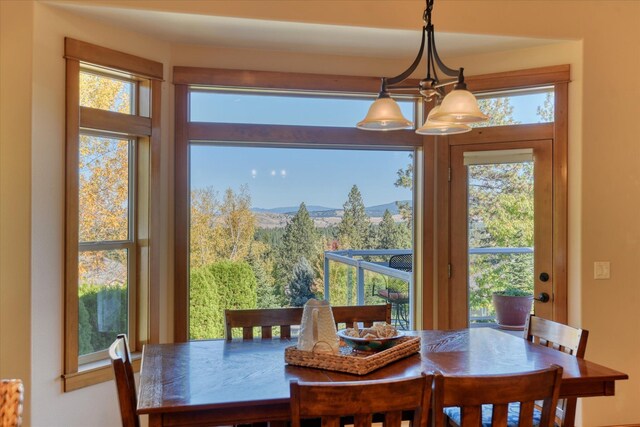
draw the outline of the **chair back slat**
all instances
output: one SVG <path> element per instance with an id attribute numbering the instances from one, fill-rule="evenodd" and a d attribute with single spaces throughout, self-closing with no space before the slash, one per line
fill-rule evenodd
<path id="1" fill-rule="evenodd" d="M 252 340 L 254 336 L 253 327 L 259 327 L 262 339 L 273 339 L 272 327 L 280 326 L 280 338 L 287 339 L 291 337 L 291 326 L 300 325 L 303 312 L 302 306 L 293 308 L 259 309 L 225 310 L 225 322 L 226 340 L 232 340 L 234 328 L 242 328 L 242 336 L 244 340 Z M 332 307 L 335 323 L 351 327 L 354 322 L 361 322 L 366 326 L 372 326 L 374 322 L 391 322 L 391 304 L 382 305 L 356 306 L 340 306 Z"/>
<path id="2" fill-rule="evenodd" d="M 261 329 L 261 335 L 262 339 L 271 339 L 272 337 L 272 327 L 270 326 L 262 326 Z"/>
<path id="3" fill-rule="evenodd" d="M 589 333 L 588 330 L 576 328 L 556 322 L 532 315 L 527 320 L 524 330 L 524 338 L 534 343 L 547 346 L 580 358 L 584 358 Z M 561 427 L 574 425 L 577 402 L 577 398 L 561 399 L 556 407 L 556 416 L 558 423 Z"/>
<path id="4" fill-rule="evenodd" d="M 532 427 L 534 410 L 534 401 L 529 401 L 525 402 L 521 402 L 520 406 L 519 417 L 520 427 Z"/>
<path id="5" fill-rule="evenodd" d="M 481 410 L 481 406 L 466 406 L 461 408 L 461 425 L 466 427 L 467 426 L 481 426 L 481 419 L 482 415 Z"/>
<path id="6" fill-rule="evenodd" d="M 372 414 L 357 414 L 354 418 L 354 427 L 370 427 L 373 419 Z"/>
<path id="7" fill-rule="evenodd" d="M 136 411 L 137 401 L 134 376 L 127 336 L 121 333 L 112 344 L 109 349 L 109 354 L 114 372 L 120 410 L 123 427 L 139 427 L 139 420 Z"/>
<path id="8" fill-rule="evenodd" d="M 336 427 L 340 425 L 340 418 L 354 416 L 354 427 L 367 427 L 371 426 L 373 414 L 383 414 L 385 418 L 385 424 L 391 427 L 399 427 L 402 416 L 402 411 L 414 411 L 414 427 L 427 427 L 427 422 L 430 405 L 433 376 L 422 374 L 422 376 L 399 380 L 368 381 L 307 383 L 292 381 L 290 386 L 291 404 L 291 427 L 300 427 L 302 419 L 321 418 L 323 426 L 332 426 Z"/>
<path id="9" fill-rule="evenodd" d="M 324 427 L 340 427 L 340 418 L 338 417 L 330 417 L 326 416 L 328 417 L 323 417 L 321 421 L 321 426 Z"/>
<path id="10" fill-rule="evenodd" d="M 562 368 L 558 366 L 553 366 L 548 369 L 520 374 L 516 374 L 489 376 L 444 376 L 440 374 L 435 375 L 434 417 L 436 427 L 445 427 L 444 407 L 460 407 L 460 427 L 479 426 L 482 418 L 482 405 L 494 404 L 494 412 L 499 415 L 492 420 L 492 426 L 502 426 L 506 425 L 504 421 L 507 414 L 507 404 L 514 402 L 520 402 L 520 411 L 519 426 L 531 426 L 535 401 L 540 400 L 544 401 L 541 413 L 540 427 L 553 427 L 554 417 L 554 409 L 557 404 L 562 374 Z"/>
<path id="11" fill-rule="evenodd" d="M 252 340 L 253 338 L 253 327 L 244 327 L 242 328 L 243 332 L 243 339 L 246 340 Z"/>
<path id="12" fill-rule="evenodd" d="M 391 411 L 387 413 L 386 412 L 384 419 L 384 423 L 385 427 L 400 427 L 402 423 L 402 412 L 400 411 Z"/>
<path id="13" fill-rule="evenodd" d="M 508 427 L 508 404 L 494 404 L 492 412 L 492 421 L 495 427 Z"/>

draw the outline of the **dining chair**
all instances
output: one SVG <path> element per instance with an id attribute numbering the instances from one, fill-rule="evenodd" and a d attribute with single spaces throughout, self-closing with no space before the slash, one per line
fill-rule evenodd
<path id="1" fill-rule="evenodd" d="M 320 418 L 322 427 L 339 427 L 344 417 L 353 417 L 355 427 L 363 427 L 372 425 L 374 414 L 384 416 L 384 427 L 400 427 L 403 411 L 412 411 L 412 427 L 427 427 L 432 393 L 433 375 L 424 374 L 420 376 L 397 380 L 362 381 L 346 382 L 304 382 L 292 381 L 290 385 L 291 427 L 300 427 L 303 420 Z"/>
<path id="2" fill-rule="evenodd" d="M 24 392 L 24 387 L 21 379 L 2 379 L 0 382 L 0 426 L 5 427 L 19 427 L 22 423 L 23 400 Z"/>
<path id="3" fill-rule="evenodd" d="M 116 339 L 109 348 L 109 354 L 114 372 L 123 427 L 139 427 L 139 420 L 136 411 L 137 402 L 134 375 L 133 370 L 127 337 L 125 334 L 119 334 Z"/>
<path id="4" fill-rule="evenodd" d="M 527 320 L 524 330 L 524 339 L 534 343 L 558 350 L 579 358 L 584 358 L 588 336 L 588 331 L 583 329 L 576 328 L 563 324 L 532 315 Z M 575 421 L 575 417 L 577 402 L 577 398 L 560 399 L 556 412 L 556 424 L 560 427 L 573 427 Z"/>
<path id="5" fill-rule="evenodd" d="M 483 376 L 445 376 L 436 372 L 434 380 L 434 415 L 435 427 L 443 427 L 449 425 L 456 425 L 462 427 L 509 426 L 530 427 L 535 424 L 544 427 L 553 427 L 555 411 L 558 399 L 562 374 L 562 367 L 553 364 L 549 369 L 516 374 Z M 534 408 L 536 401 L 543 401 L 540 410 Z"/>
<path id="6" fill-rule="evenodd" d="M 300 325 L 303 311 L 303 307 L 293 307 L 291 308 L 256 309 L 225 310 L 225 328 L 227 340 L 232 340 L 233 336 L 232 332 L 234 328 L 242 328 L 242 339 L 247 340 L 252 340 L 254 336 L 254 327 L 261 327 L 261 339 L 272 339 L 272 327 L 280 327 L 280 339 L 286 339 L 291 338 L 291 326 Z M 351 306 L 338 306 L 332 307 L 334 319 L 337 325 L 344 324 L 351 326 L 355 322 L 362 322 L 364 326 L 371 326 L 377 321 L 391 323 L 391 304 L 383 305 Z"/>

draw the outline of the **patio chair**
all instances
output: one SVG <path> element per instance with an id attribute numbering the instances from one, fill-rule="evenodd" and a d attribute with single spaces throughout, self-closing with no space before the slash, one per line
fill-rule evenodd
<path id="1" fill-rule="evenodd" d="M 0 426 L 7 427 L 19 427 L 22 423 L 23 399 L 24 387 L 21 379 L 2 379 L 0 382 Z"/>
<path id="2" fill-rule="evenodd" d="M 524 330 L 524 339 L 534 343 L 559 350 L 579 358 L 584 358 L 588 336 L 588 331 L 586 330 L 575 328 L 553 321 L 531 315 L 527 320 Z M 574 425 L 577 402 L 577 398 L 559 399 L 556 411 L 556 424 L 561 427 Z"/>
<path id="3" fill-rule="evenodd" d="M 392 308 L 394 323 L 402 329 L 409 329 L 409 298 L 408 293 L 393 289 L 387 288 L 376 291 L 374 287 L 374 295 L 377 295 L 388 303 L 392 304 Z M 412 272 L 412 254 L 393 255 L 389 258 L 388 267 L 407 272 Z"/>
<path id="4" fill-rule="evenodd" d="M 441 427 L 454 425 L 462 427 L 495 426 L 528 426 L 537 425 L 545 427 L 553 427 L 555 411 L 558 400 L 563 368 L 555 365 L 547 369 L 518 374 L 487 376 L 444 376 L 440 374 L 435 375 L 434 419 L 436 427 Z M 542 401 L 542 406 L 540 410 L 534 408 L 536 401 Z"/>
<path id="5" fill-rule="evenodd" d="M 432 390 L 433 375 L 423 375 L 407 379 L 394 380 L 307 383 L 293 380 L 290 385 L 291 405 L 291 427 L 301 427 L 301 420 L 320 418 L 322 427 L 339 427 L 346 417 L 353 417 L 355 427 L 364 427 L 372 424 L 374 414 L 384 414 L 384 427 L 401 427 L 403 411 L 412 411 L 412 427 L 427 427 Z"/>
<path id="6" fill-rule="evenodd" d="M 233 340 L 232 332 L 234 328 L 242 328 L 242 339 L 251 341 L 254 337 L 254 327 L 261 327 L 261 339 L 272 339 L 272 327 L 280 327 L 280 339 L 291 339 L 291 326 L 300 326 L 303 310 L 301 306 L 291 308 L 257 309 L 225 310 L 225 322 L 226 340 Z M 391 323 L 391 307 L 388 303 L 381 305 L 349 306 L 338 306 L 332 307 L 334 319 L 338 327 L 343 324 L 350 326 L 355 322 L 362 322 L 364 326 L 372 326 L 375 321 Z"/>
<path id="7" fill-rule="evenodd" d="M 137 400 L 133 370 L 127 337 L 126 335 L 120 333 L 109 348 L 109 354 L 114 372 L 122 423 L 123 427 L 140 427 L 139 420 L 136 412 Z"/>
<path id="8" fill-rule="evenodd" d="M 413 254 L 401 254 L 399 255 L 394 255 L 389 258 L 389 267 L 399 270 L 410 272 L 412 271 L 412 266 Z"/>

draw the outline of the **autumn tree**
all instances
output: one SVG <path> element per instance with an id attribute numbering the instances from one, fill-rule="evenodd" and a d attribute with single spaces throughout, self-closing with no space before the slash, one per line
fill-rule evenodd
<path id="1" fill-rule="evenodd" d="M 243 186 L 236 193 L 230 188 L 226 190 L 223 200 L 219 201 L 216 193 L 212 187 L 191 190 L 190 258 L 191 267 L 200 267 L 222 260 L 241 261 L 247 259 L 251 246 L 254 242 L 255 222 L 255 215 L 250 211 L 251 200 L 247 187 Z"/>
<path id="2" fill-rule="evenodd" d="M 129 156 L 130 140 L 120 137 L 104 136 L 82 133 L 79 139 L 79 219 L 79 238 L 81 242 L 124 240 L 128 239 L 129 189 Z M 80 105 L 124 113 L 130 112 L 131 102 L 127 82 L 82 72 L 80 76 Z M 91 258 L 79 264 L 79 277 L 88 277 L 95 271 L 100 271 L 108 260 L 120 263 L 126 272 L 126 255 L 121 251 L 96 251 Z"/>
<path id="3" fill-rule="evenodd" d="M 132 178 L 129 173 L 131 149 L 134 143 L 126 137 L 81 133 L 78 142 L 78 232 L 79 242 L 93 242 L 125 240 L 129 238 L 129 215 L 132 208 L 129 204 L 129 183 Z M 80 252 L 78 260 L 78 323 L 79 355 L 105 349 L 118 333 L 126 332 L 127 316 L 127 252 L 123 250 L 94 250 Z M 124 113 L 128 113 L 131 109 L 130 84 L 124 81 L 81 72 L 79 84 L 80 105 L 88 107 Z M 101 303 L 109 306 L 109 320 L 105 324 L 105 317 L 97 317 L 98 307 Z"/>
<path id="4" fill-rule="evenodd" d="M 371 226 L 370 219 L 366 213 L 364 203 L 360 192 L 356 184 L 353 186 L 349 193 L 347 201 L 343 205 L 344 212 L 341 221 L 338 226 L 338 235 L 341 246 L 345 248 L 356 249 L 366 249 L 370 240 L 371 230 Z"/>
<path id="5" fill-rule="evenodd" d="M 190 238 L 190 264 L 192 268 L 202 267 L 215 262 L 218 258 L 216 246 L 216 219 L 219 213 L 220 203 L 217 198 L 217 194 L 212 187 L 193 189 L 191 193 Z"/>
<path id="6" fill-rule="evenodd" d="M 255 225 L 255 216 L 251 210 L 251 198 L 249 194 L 247 186 L 243 185 L 237 194 L 230 188 L 226 190 L 224 198 L 220 207 L 219 226 L 217 229 L 220 236 L 218 240 L 220 257 L 234 261 L 244 260 L 247 256 L 251 245 L 254 239 Z"/>

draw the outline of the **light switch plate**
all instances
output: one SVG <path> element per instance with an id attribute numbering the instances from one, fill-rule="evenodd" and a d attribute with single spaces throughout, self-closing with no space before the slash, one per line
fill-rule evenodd
<path id="1" fill-rule="evenodd" d="M 610 262 L 606 261 L 595 261 L 594 264 L 594 279 L 599 280 L 606 279 L 610 279 Z"/>

